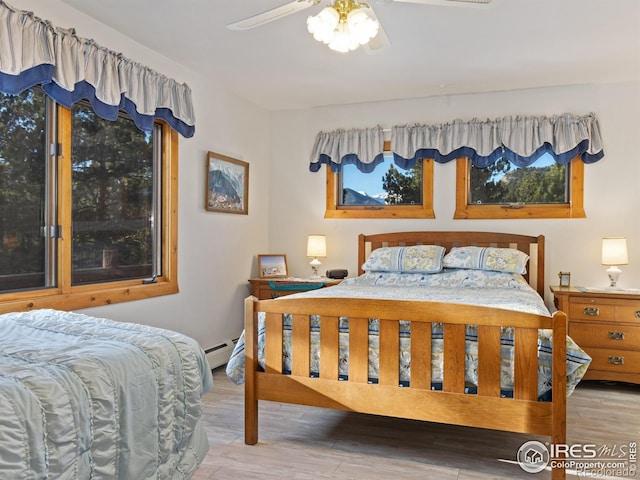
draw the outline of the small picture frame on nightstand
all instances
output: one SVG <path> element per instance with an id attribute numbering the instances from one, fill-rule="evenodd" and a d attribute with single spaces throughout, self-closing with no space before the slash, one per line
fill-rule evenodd
<path id="1" fill-rule="evenodd" d="M 559 286 L 562 287 L 569 287 L 570 285 L 570 272 L 560 272 L 558 273 L 559 279 Z"/>
<path id="2" fill-rule="evenodd" d="M 260 278 L 284 278 L 288 276 L 288 271 L 287 266 L 286 255 L 282 254 L 258 254 L 258 260 L 259 274 Z"/>

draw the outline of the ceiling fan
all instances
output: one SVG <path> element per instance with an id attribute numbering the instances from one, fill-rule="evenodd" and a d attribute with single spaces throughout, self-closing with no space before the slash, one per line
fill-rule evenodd
<path id="1" fill-rule="evenodd" d="M 315 39 L 326 43 L 331 49 L 342 52 L 346 52 L 362 46 L 370 53 L 380 50 L 390 43 L 377 18 L 370 4 L 359 0 L 334 0 L 316 16 L 309 16 L 307 20 L 308 29 Z M 280 6 L 227 25 L 228 30 L 245 30 L 254 28 L 314 6 L 319 4 L 322 0 L 294 0 Z M 381 3 L 393 2 L 432 5 L 457 6 L 479 6 L 488 4 L 493 0 L 376 0 Z"/>

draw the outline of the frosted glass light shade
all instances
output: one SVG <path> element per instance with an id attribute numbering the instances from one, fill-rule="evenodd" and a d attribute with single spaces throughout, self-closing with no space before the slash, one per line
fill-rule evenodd
<path id="1" fill-rule="evenodd" d="M 377 35 L 379 28 L 378 20 L 369 16 L 363 9 L 356 6 L 355 2 L 347 2 L 347 5 L 331 5 L 325 8 L 318 14 L 307 18 L 308 31 L 312 34 L 315 39 L 328 45 L 330 49 L 344 53 L 356 49 Z"/>
<path id="2" fill-rule="evenodd" d="M 309 16 L 307 20 L 308 31 L 314 36 L 314 39 L 328 44 L 334 38 L 334 31 L 338 25 L 339 21 L 339 14 L 333 7 L 327 7 L 315 16 Z"/>

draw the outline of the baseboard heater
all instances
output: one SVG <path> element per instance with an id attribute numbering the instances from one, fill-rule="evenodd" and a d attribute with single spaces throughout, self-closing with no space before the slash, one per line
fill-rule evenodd
<path id="1" fill-rule="evenodd" d="M 227 363 L 232 352 L 234 347 L 238 340 L 238 338 L 233 339 L 228 339 L 216 345 L 209 348 L 205 349 L 205 353 L 208 361 L 211 368 L 214 369 Z"/>

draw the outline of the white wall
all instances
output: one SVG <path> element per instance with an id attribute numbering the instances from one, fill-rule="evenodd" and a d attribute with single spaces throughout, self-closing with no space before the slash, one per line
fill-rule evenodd
<path id="1" fill-rule="evenodd" d="M 286 253 L 292 275 L 308 276 L 310 271 L 305 253 L 307 233 L 325 233 L 328 237 L 328 256 L 320 269 L 344 267 L 356 272 L 356 238 L 359 233 L 428 229 L 435 230 L 489 230 L 547 235 L 547 283 L 555 283 L 557 271 L 571 271 L 573 285 L 603 286 L 607 279 L 599 260 L 600 239 L 604 236 L 624 235 L 628 238 L 630 265 L 623 268 L 620 286 L 640 288 L 640 223 L 637 207 L 640 203 L 640 163 L 635 142 L 640 134 L 640 84 L 551 88 L 480 95 L 462 95 L 268 113 L 215 88 L 215 79 L 205 78 L 54 0 L 12 0 L 13 7 L 29 10 L 61 27 L 75 27 L 79 36 L 93 38 L 96 42 L 191 86 L 197 115 L 196 134 L 192 139 L 180 139 L 179 204 L 179 294 L 89 309 L 84 312 L 123 321 L 134 321 L 179 330 L 196 338 L 205 348 L 239 333 L 242 325 L 242 299 L 248 294 L 247 277 L 257 274 L 256 257 L 258 253 Z M 308 171 L 309 156 L 317 131 L 393 124 L 442 122 L 460 118 L 494 118 L 506 115 L 557 114 L 567 112 L 583 114 L 593 111 L 599 116 L 604 139 L 605 159 L 585 168 L 585 197 L 586 219 L 562 220 L 510 220 L 488 221 L 452 220 L 455 200 L 455 164 L 435 165 L 435 220 L 325 220 L 325 172 L 312 173 Z M 208 149 L 250 162 L 249 216 L 205 212 L 205 157 Z"/>
<path id="2" fill-rule="evenodd" d="M 242 328 L 242 302 L 249 292 L 247 285 L 255 251 L 268 251 L 268 157 L 269 141 L 267 112 L 222 92 L 215 84 L 215 79 L 206 78 L 137 43 L 113 30 L 55 0 L 12 0 L 12 7 L 30 11 L 60 27 L 75 27 L 79 36 L 94 39 L 97 43 L 191 86 L 196 114 L 196 134 L 191 139 L 179 139 L 179 165 L 178 266 L 179 294 L 88 309 L 82 312 L 123 321 L 133 321 L 177 330 L 192 336 L 205 348 L 228 338 L 238 336 Z M 249 216 L 207 212 L 204 208 L 206 175 L 205 160 L 209 150 L 249 162 Z"/>
<path id="3" fill-rule="evenodd" d="M 347 267 L 351 275 L 356 273 L 357 234 L 417 230 L 474 230 L 497 231 L 536 235 L 545 234 L 547 241 L 547 284 L 557 284 L 559 271 L 570 271 L 572 285 L 603 286 L 607 284 L 605 269 L 600 263 L 601 237 L 606 236 L 627 236 L 630 264 L 623 269 L 619 285 L 626 288 L 640 288 L 640 187 L 640 154 L 635 144 L 640 135 L 640 83 L 536 89 L 489 94 L 449 96 L 329 107 L 274 113 L 272 119 L 269 247 L 273 253 L 287 253 L 291 274 L 295 276 L 311 275 L 305 250 L 306 234 L 323 233 L 327 235 L 328 255 L 320 269 Z M 553 115 L 567 112 L 579 115 L 595 112 L 599 119 L 603 137 L 605 156 L 601 161 L 585 167 L 585 199 L 586 219 L 513 220 L 452 220 L 455 204 L 455 162 L 435 166 L 434 204 L 436 220 L 381 219 L 377 220 L 325 219 L 325 167 L 315 174 L 309 171 L 309 157 L 317 131 L 380 125 L 384 127 L 408 123 L 439 123 L 456 119 L 495 118 L 507 115 Z"/>

